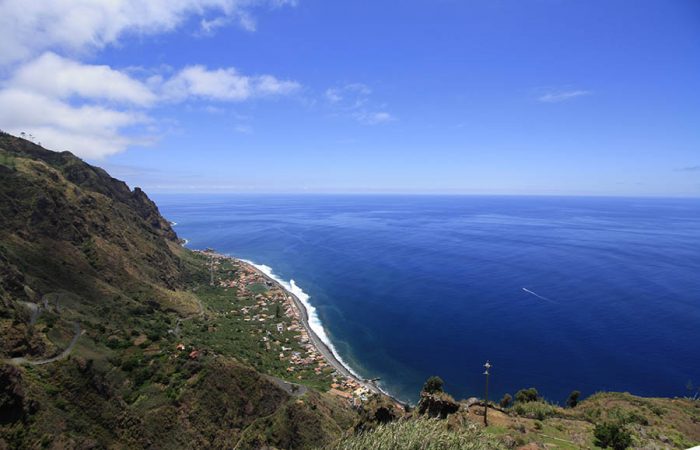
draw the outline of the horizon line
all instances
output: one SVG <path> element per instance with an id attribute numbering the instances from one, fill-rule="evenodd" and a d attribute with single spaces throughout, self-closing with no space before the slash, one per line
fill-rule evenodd
<path id="1" fill-rule="evenodd" d="M 140 188 L 146 192 L 153 195 L 222 195 L 277 196 L 282 195 L 291 196 L 386 196 L 407 197 L 411 196 L 432 197 L 539 197 L 562 198 L 602 198 L 635 199 L 677 199 L 700 200 L 700 195 L 670 194 L 644 194 L 640 195 L 632 194 L 570 194 L 526 193 L 478 193 L 446 192 L 358 192 L 349 191 L 329 192 L 285 191 L 198 191 L 153 191 L 149 193 L 145 188 Z"/>

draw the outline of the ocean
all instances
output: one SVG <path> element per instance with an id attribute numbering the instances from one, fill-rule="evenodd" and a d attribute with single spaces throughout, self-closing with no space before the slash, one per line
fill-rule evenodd
<path id="1" fill-rule="evenodd" d="M 193 249 L 213 248 L 220 252 L 268 266 L 275 275 L 305 294 L 336 353 L 357 373 L 368 378 L 379 377 L 382 388 L 399 399 L 415 403 L 425 378 L 436 374 L 445 380 L 445 388 L 457 399 L 484 395 L 483 363 L 492 362 L 489 397 L 493 399 L 533 386 L 548 400 L 562 403 L 573 389 L 586 396 L 602 390 L 624 391 L 643 396 L 686 396 L 686 383 L 700 384 L 700 199 L 457 196 L 249 195 L 155 195 L 163 216 L 177 223 L 175 230 Z"/>

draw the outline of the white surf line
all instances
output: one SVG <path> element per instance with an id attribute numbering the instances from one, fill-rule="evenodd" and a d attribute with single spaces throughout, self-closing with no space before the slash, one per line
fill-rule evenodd
<path id="1" fill-rule="evenodd" d="M 306 310 L 309 326 L 312 330 L 333 355 L 338 362 L 351 374 L 359 380 L 365 379 L 355 372 L 341 357 L 328 336 L 315 308 L 309 301 L 310 296 L 306 293 L 297 285 L 293 279 L 286 281 L 277 276 L 269 266 L 262 264 L 257 264 L 249 260 L 241 259 L 240 260 L 249 264 L 256 268 L 269 277 L 277 282 L 288 292 L 297 298 Z"/>
<path id="2" fill-rule="evenodd" d="M 522 290 L 542 300 L 552 303 L 557 303 L 552 300 L 546 297 L 540 295 L 528 289 L 523 287 Z"/>

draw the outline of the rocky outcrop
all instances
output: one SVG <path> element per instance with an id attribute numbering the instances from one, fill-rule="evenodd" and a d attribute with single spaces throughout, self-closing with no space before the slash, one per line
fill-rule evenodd
<path id="1" fill-rule="evenodd" d="M 445 419 L 449 415 L 459 411 L 460 406 L 450 395 L 444 392 L 440 392 L 428 393 L 424 391 L 421 393 L 419 402 L 417 406 L 417 412 L 421 415 L 426 415 L 433 418 L 438 418 Z"/>
<path id="2" fill-rule="evenodd" d="M 362 404 L 358 411 L 360 417 L 354 428 L 356 432 L 360 432 L 370 430 L 374 428 L 378 425 L 390 423 L 403 417 L 404 413 L 403 409 L 399 407 L 387 397 L 380 395 L 373 395 L 370 399 Z"/>

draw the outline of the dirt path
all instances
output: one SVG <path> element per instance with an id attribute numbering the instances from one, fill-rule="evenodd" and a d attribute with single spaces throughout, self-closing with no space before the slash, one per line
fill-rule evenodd
<path id="1" fill-rule="evenodd" d="M 8 359 L 4 360 L 4 362 L 15 365 L 29 364 L 32 365 L 42 365 L 64 359 L 69 356 L 82 332 L 80 325 L 76 322 L 74 322 L 73 325 L 75 333 L 70 343 L 66 349 L 60 354 L 56 356 L 46 359 L 40 360 L 30 360 L 24 357 L 20 357 Z"/>

